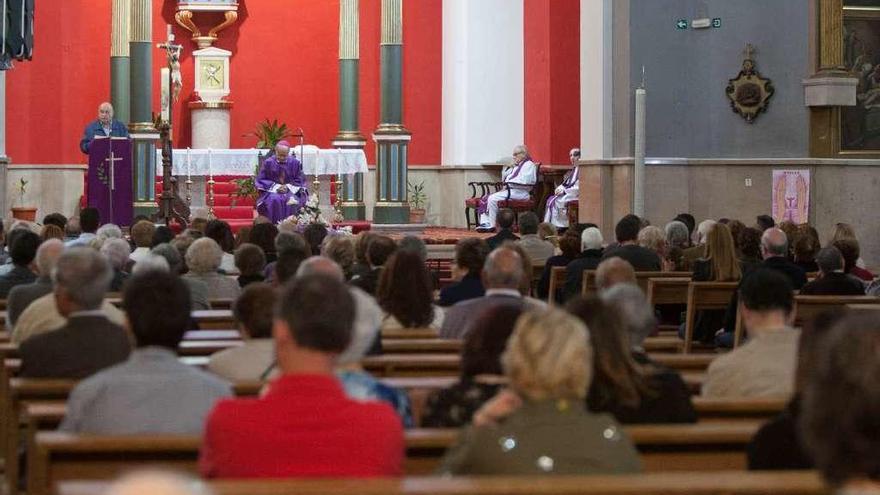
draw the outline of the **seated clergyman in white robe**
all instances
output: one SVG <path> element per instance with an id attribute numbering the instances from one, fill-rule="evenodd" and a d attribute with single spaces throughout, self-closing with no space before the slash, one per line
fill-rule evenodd
<path id="1" fill-rule="evenodd" d="M 536 163 L 531 159 L 525 146 L 520 145 L 515 147 L 513 151 L 514 165 L 506 168 L 502 173 L 502 182 L 510 186 L 510 200 L 524 200 L 529 199 L 529 194 L 536 182 L 538 167 Z M 480 217 L 480 224 L 476 230 L 490 231 L 495 228 L 496 217 L 499 207 L 499 203 L 508 199 L 508 188 L 504 187 L 499 191 L 481 198 L 478 210 Z"/>
<path id="2" fill-rule="evenodd" d="M 544 221 L 552 223 L 555 227 L 564 228 L 569 226 L 567 205 L 571 201 L 576 201 L 579 196 L 579 188 L 578 161 L 580 157 L 580 151 L 577 147 L 570 151 L 570 158 L 573 168 L 566 173 L 561 184 L 557 186 L 553 194 L 547 200 L 546 204 Z"/>

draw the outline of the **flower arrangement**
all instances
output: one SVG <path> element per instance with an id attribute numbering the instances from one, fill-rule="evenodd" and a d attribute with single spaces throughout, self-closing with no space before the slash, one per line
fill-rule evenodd
<path id="1" fill-rule="evenodd" d="M 300 210 L 298 214 L 290 216 L 279 223 L 279 228 L 284 224 L 293 226 L 293 230 L 300 233 L 304 232 L 307 226 L 311 224 L 319 224 L 324 226 L 327 230 L 329 235 L 353 235 L 351 226 L 335 228 L 332 223 L 324 217 L 320 208 L 318 194 L 311 194 L 305 204 Z M 291 205 L 298 203 L 296 197 L 292 196 L 288 203 Z M 334 218 L 335 222 L 341 220 L 337 212 L 337 218 Z"/>

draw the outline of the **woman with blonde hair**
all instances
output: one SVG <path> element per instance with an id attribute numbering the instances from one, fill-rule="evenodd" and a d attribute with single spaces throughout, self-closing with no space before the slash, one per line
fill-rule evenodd
<path id="1" fill-rule="evenodd" d="M 742 268 L 739 261 L 732 235 L 726 224 L 715 224 L 709 231 L 707 235 L 705 257 L 696 260 L 693 264 L 693 273 L 692 280 L 696 282 L 705 282 L 709 281 L 722 282 L 738 282 L 742 277 Z M 694 328 L 693 339 L 701 342 L 710 343 L 714 341 L 715 334 L 724 324 L 724 310 L 705 310 L 697 313 L 697 317 Z M 683 326 L 679 334 L 684 335 Z"/>
<path id="2" fill-rule="evenodd" d="M 558 309 L 525 313 L 519 318 L 502 357 L 502 362 L 510 389 L 475 413 L 474 426 L 464 431 L 458 444 L 446 454 L 440 472 L 447 474 L 487 475 L 492 474 L 576 474 L 629 473 L 641 471 L 640 461 L 633 444 L 615 420 L 610 415 L 590 413 L 585 406 L 585 395 L 592 379 L 593 353 L 589 343 L 586 326 L 576 318 Z"/>

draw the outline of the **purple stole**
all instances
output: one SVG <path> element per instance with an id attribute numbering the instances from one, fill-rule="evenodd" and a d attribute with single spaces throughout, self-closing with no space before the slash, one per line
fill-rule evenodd
<path id="1" fill-rule="evenodd" d="M 526 161 L 531 161 L 531 157 L 527 155 L 522 161 L 517 164 L 512 174 L 508 176 L 504 182 L 509 182 L 516 178 L 520 172 L 523 166 Z M 478 203 L 477 209 L 477 213 L 481 215 L 488 212 L 488 200 L 489 194 L 488 194 L 481 197 Z"/>
<path id="2" fill-rule="evenodd" d="M 572 186 L 577 183 L 578 177 L 578 170 L 577 165 L 568 172 L 564 176 L 562 184 L 563 188 L 568 188 Z M 560 194 L 551 196 L 548 200 L 546 207 L 548 209 L 556 208 L 556 203 L 559 198 L 565 195 L 565 190 Z"/>

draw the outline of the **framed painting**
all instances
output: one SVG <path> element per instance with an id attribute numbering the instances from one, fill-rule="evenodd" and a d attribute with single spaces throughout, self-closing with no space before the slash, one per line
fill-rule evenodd
<path id="1" fill-rule="evenodd" d="M 880 0 L 852 0 L 846 2 L 844 9 L 843 33 L 844 39 L 844 65 L 858 80 L 856 105 L 852 107 L 842 107 L 840 114 L 840 153 L 875 155 L 880 154 Z"/>

